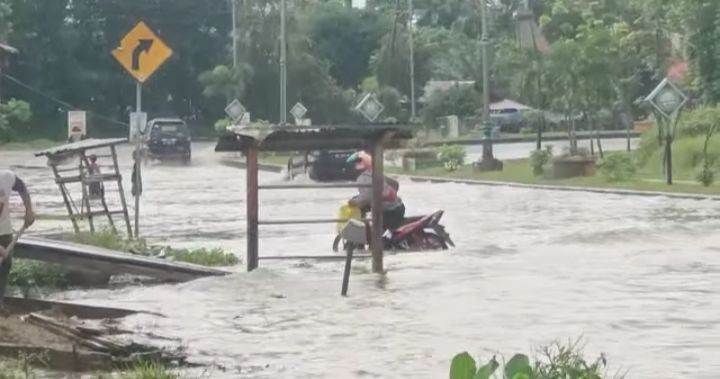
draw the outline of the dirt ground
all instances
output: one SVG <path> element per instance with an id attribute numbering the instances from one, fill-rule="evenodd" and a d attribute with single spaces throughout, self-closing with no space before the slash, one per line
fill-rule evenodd
<path id="1" fill-rule="evenodd" d="M 14 315 L 0 314 L 0 344 L 14 344 L 26 346 L 33 346 L 67 350 L 72 350 L 72 342 L 68 339 L 52 333 L 43 328 L 22 321 L 19 316 Z"/>

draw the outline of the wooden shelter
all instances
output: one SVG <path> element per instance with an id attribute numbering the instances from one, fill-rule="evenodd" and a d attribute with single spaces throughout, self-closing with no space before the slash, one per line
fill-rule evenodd
<path id="1" fill-rule="evenodd" d="M 258 225 L 275 225 L 337 223 L 338 219 L 314 220 L 260 220 L 259 215 L 258 194 L 259 190 L 314 189 L 337 188 L 358 188 L 357 184 L 269 185 L 259 186 L 258 181 L 258 151 L 277 152 L 342 149 L 363 149 L 371 153 L 373 158 L 372 203 L 372 225 L 382 225 L 382 197 L 384 178 L 383 169 L 384 149 L 398 147 L 402 142 L 413 137 L 410 128 L 394 124 L 387 125 L 364 125 L 297 127 L 247 127 L 234 129 L 220 138 L 215 150 L 219 152 L 242 152 L 246 158 L 247 173 L 246 177 L 247 247 L 247 271 L 255 270 L 259 265 Z M 374 272 L 383 272 L 383 257 L 382 228 L 374 227 L 371 231 L 371 247 Z"/>
<path id="2" fill-rule="evenodd" d="M 107 217 L 110 227 L 117 232 L 113 214 L 122 216 L 129 237 L 133 237 L 118 160 L 116 146 L 128 142 L 124 137 L 114 139 L 88 139 L 63 145 L 39 152 L 34 155 L 47 157 L 49 166 L 54 174 L 55 181 L 59 188 L 70 219 L 76 233 L 80 231 L 78 220 L 87 220 L 91 232 L 95 231 L 95 217 Z M 120 199 L 121 209 L 110 210 L 107 203 L 104 183 L 116 182 Z M 78 209 L 75 199 L 68 186 L 75 183 L 80 184 L 81 191 L 80 208 Z M 99 163 L 92 164 L 90 158 L 93 154 L 97 159 Z M 93 208 L 93 203 L 99 208 Z"/>

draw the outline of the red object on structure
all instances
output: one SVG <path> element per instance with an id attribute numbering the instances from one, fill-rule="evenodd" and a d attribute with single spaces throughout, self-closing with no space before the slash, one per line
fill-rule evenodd
<path id="1" fill-rule="evenodd" d="M 685 60 L 681 62 L 676 62 L 671 65 L 668 69 L 667 73 L 667 77 L 671 80 L 675 82 L 681 81 L 687 73 L 689 68 L 688 64 Z"/>

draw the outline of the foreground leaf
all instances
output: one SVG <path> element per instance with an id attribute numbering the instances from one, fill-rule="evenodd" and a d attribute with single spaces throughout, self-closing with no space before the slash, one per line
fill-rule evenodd
<path id="1" fill-rule="evenodd" d="M 453 358 L 450 371 L 449 379 L 474 379 L 476 371 L 476 363 L 474 359 L 466 352 L 457 355 Z"/>

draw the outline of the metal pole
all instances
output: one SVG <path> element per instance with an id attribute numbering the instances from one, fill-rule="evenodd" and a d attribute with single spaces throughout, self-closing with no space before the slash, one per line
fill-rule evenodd
<path id="1" fill-rule="evenodd" d="M 415 82 L 415 69 L 414 46 L 414 32 L 413 17 L 414 13 L 413 0 L 408 0 L 408 32 L 409 44 L 410 66 L 410 81 L 411 103 L 411 116 L 410 121 L 414 123 L 416 116 L 416 105 Z"/>
<path id="2" fill-rule="evenodd" d="M 490 120 L 490 99 L 489 92 L 488 47 L 489 41 L 487 23 L 487 0 L 479 0 L 481 9 L 481 28 L 482 32 L 481 41 L 482 65 L 483 99 L 483 127 L 485 131 L 485 136 L 483 144 L 483 160 L 493 161 L 494 157 L 493 156 L 492 133 L 492 128 Z"/>
<path id="3" fill-rule="evenodd" d="M 136 140 L 134 163 L 136 166 L 135 174 L 136 172 L 135 181 L 137 190 L 135 194 L 135 207 L 134 211 L 135 221 L 135 238 L 138 239 L 140 235 L 139 230 L 140 197 L 141 180 L 142 176 L 141 173 L 141 157 L 140 153 L 141 149 L 141 125 L 136 125 L 138 128 L 137 132 L 135 136 Z M 140 114 L 142 103 L 142 83 L 138 82 L 136 84 L 136 112 Z"/>
<path id="4" fill-rule="evenodd" d="M 667 185 L 673 185 L 672 162 L 672 140 L 670 137 L 666 137 L 665 157 L 666 161 L 666 167 Z"/>
<path id="5" fill-rule="evenodd" d="M 247 231 L 246 235 L 247 241 L 247 271 L 255 270 L 259 264 L 258 223 L 259 225 L 258 216 L 259 211 L 258 196 L 258 167 L 257 146 L 254 144 L 247 149 L 246 154 L 247 167 L 246 170 L 246 213 Z"/>
<path id="6" fill-rule="evenodd" d="M 280 125 L 285 126 L 287 122 L 287 68 L 287 56 L 286 33 L 286 0 L 281 0 L 281 48 L 280 67 L 281 71 L 280 76 Z"/>
<path id="7" fill-rule="evenodd" d="M 383 227 L 383 193 L 384 185 L 383 162 L 383 147 L 380 142 L 375 142 L 372 151 L 372 193 L 371 208 L 372 218 L 371 239 L 372 261 L 372 269 L 374 273 L 384 273 L 383 262 L 383 245 L 382 236 L 384 232 Z"/>
<path id="8" fill-rule="evenodd" d="M 232 32 L 233 54 L 233 67 L 237 69 L 238 63 L 238 56 L 237 51 L 238 47 L 237 24 L 237 0 L 230 0 L 232 9 Z"/>
<path id="9" fill-rule="evenodd" d="M 341 292 L 341 296 L 347 296 L 349 285 L 349 281 L 354 250 L 354 246 L 352 243 L 348 242 L 346 249 L 346 258 L 344 270 L 343 274 L 343 278 Z"/>

